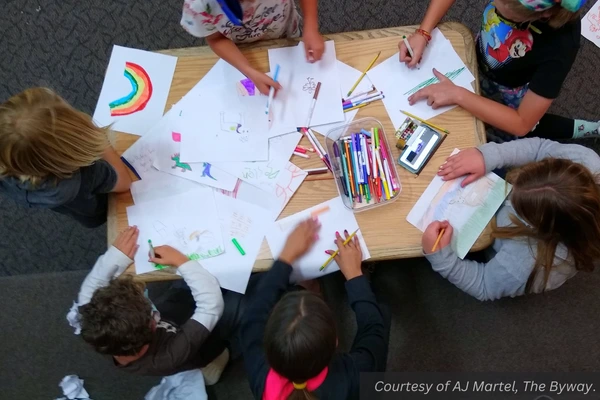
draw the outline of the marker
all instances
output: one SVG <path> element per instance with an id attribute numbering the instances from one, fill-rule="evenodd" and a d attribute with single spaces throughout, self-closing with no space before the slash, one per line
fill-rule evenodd
<path id="1" fill-rule="evenodd" d="M 309 127 L 316 104 L 318 96 L 321 86 L 321 82 L 318 82 L 316 86 L 315 93 L 314 91 L 313 97 L 309 110 L 308 118 L 307 119 L 306 125 L 307 129 Z"/>
<path id="2" fill-rule="evenodd" d="M 312 175 L 324 174 L 329 172 L 329 169 L 326 167 L 321 167 L 323 168 L 319 168 L 309 169 L 305 170 L 305 171 L 309 176 Z"/>
<path id="3" fill-rule="evenodd" d="M 403 36 L 403 41 L 405 44 L 408 50 L 412 60 L 413 58 L 414 60 L 414 52 L 411 46 L 406 37 L 407 36 Z M 418 66 L 418 63 L 417 64 Z"/>
<path id="4" fill-rule="evenodd" d="M 338 168 L 342 169 L 343 167 L 341 162 L 340 153 L 337 143 L 338 142 L 334 142 L 333 145 L 334 155 L 338 164 Z M 347 197 L 348 195 L 347 188 L 343 177 L 344 173 L 342 171 L 342 173 L 338 178 L 345 194 Z"/>
<path id="5" fill-rule="evenodd" d="M 304 158 L 308 159 L 311 158 L 307 155 L 306 154 L 295 151 L 294 150 L 293 155 Z"/>
<path id="6" fill-rule="evenodd" d="M 275 88 L 272 86 L 269 91 L 269 95 L 268 100 L 266 106 L 265 114 L 269 116 L 269 121 L 271 124 L 272 120 L 270 116 L 270 112 L 271 105 L 273 101 L 275 92 Z M 280 70 L 280 66 L 278 63 L 275 67 L 275 71 L 274 74 L 273 79 L 276 83 L 278 80 L 278 75 Z"/>
<path id="7" fill-rule="evenodd" d="M 233 238 L 232 237 L 232 242 L 237 249 L 243 257 L 246 253 L 245 252 L 238 242 L 237 239 Z"/>
<path id="8" fill-rule="evenodd" d="M 306 154 L 307 152 L 308 151 L 304 148 L 299 146 L 296 146 L 295 151 L 301 153 Z"/>
<path id="9" fill-rule="evenodd" d="M 342 100 L 343 104 L 344 103 L 357 98 L 358 97 L 367 95 L 376 90 L 377 89 L 373 86 L 368 90 L 343 99 Z"/>
<path id="10" fill-rule="evenodd" d="M 156 258 L 156 257 L 153 245 L 152 246 L 152 242 L 149 238 L 148 242 L 149 246 L 149 250 L 151 258 Z"/>

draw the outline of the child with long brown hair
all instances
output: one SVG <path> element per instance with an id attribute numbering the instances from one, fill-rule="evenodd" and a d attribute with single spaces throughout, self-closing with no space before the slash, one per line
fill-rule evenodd
<path id="1" fill-rule="evenodd" d="M 538 138 L 531 138 L 502 144 L 490 143 L 463 151 L 449 158 L 437 174 L 448 180 L 467 175 L 462 185 L 467 185 L 494 169 L 508 167 L 517 167 L 509 172 L 506 180 L 513 185 L 509 200 L 497 212 L 493 235 L 495 239 L 491 249 L 492 257 L 487 263 L 459 259 L 449 246 L 453 231 L 448 221 L 435 221 L 425 230 L 422 240 L 423 250 L 433 269 L 465 292 L 481 300 L 491 300 L 556 289 L 579 271 L 591 271 L 600 259 L 600 157 L 590 149 L 577 145 L 566 145 Z M 430 253 L 438 234 L 444 229 L 438 252 Z"/>
<path id="2" fill-rule="evenodd" d="M 432 71 L 441 82 L 423 89 L 409 97 L 409 102 L 425 101 L 434 108 L 450 105 L 459 105 L 487 124 L 488 139 L 499 142 L 526 136 L 536 136 L 554 139 L 563 138 L 578 138 L 600 135 L 600 121 L 576 120 L 546 113 L 557 96 L 576 58 L 580 45 L 581 28 L 580 11 L 587 0 L 489 0 L 483 11 L 481 29 L 477 37 L 477 59 L 480 72 L 481 96 L 453 84 L 453 82 L 437 71 Z M 419 29 L 408 39 L 415 55 L 411 57 L 404 42 L 400 41 L 400 61 L 411 67 L 415 67 L 425 52 L 431 32 L 455 0 L 432 0 Z"/>
<path id="3" fill-rule="evenodd" d="M 337 233 L 335 242 L 340 250 L 336 260 L 346 280 L 346 290 L 349 302 L 356 316 L 357 331 L 350 353 L 337 353 L 337 334 L 332 311 L 319 295 L 305 290 L 295 290 L 288 285 L 293 263 L 305 253 L 313 244 L 320 226 L 317 221 L 309 220 L 300 224 L 289 237 L 282 253 L 269 272 L 262 276 L 243 316 L 240 332 L 244 360 L 252 391 L 256 399 L 270 400 L 307 399 L 359 399 L 359 373 L 385 371 L 389 330 L 387 322 L 366 278 L 361 271 L 361 249 L 357 237 L 345 245 L 343 237 Z"/>
<path id="4" fill-rule="evenodd" d="M 25 206 L 49 208 L 72 217 L 84 225 L 90 227 L 98 226 L 106 222 L 107 192 L 123 192 L 129 190 L 131 179 L 126 167 L 109 143 L 106 129 L 95 126 L 90 116 L 75 109 L 49 88 L 30 88 L 10 98 L 0 106 L 0 192 Z"/>

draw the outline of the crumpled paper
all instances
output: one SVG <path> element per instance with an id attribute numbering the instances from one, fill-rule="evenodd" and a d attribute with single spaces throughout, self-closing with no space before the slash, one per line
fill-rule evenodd
<path id="1" fill-rule="evenodd" d="M 194 369 L 163 378 L 160 384 L 152 388 L 145 396 L 144 400 L 208 400 L 204 380 L 202 373 L 199 369 Z"/>
<path id="2" fill-rule="evenodd" d="M 62 389 L 63 393 L 66 397 L 62 397 L 55 400 L 75 400 L 73 399 L 82 400 L 90 400 L 89 395 L 83 386 L 84 380 L 80 379 L 77 375 L 69 375 L 64 377 L 61 381 L 59 385 Z"/>

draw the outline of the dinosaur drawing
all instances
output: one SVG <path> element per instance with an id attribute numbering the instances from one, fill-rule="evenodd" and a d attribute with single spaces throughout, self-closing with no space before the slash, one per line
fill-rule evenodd
<path id="1" fill-rule="evenodd" d="M 203 166 L 202 177 L 208 177 L 214 180 L 218 180 L 212 176 L 210 171 L 211 165 L 210 163 L 203 163 Z"/>
<path id="2" fill-rule="evenodd" d="M 181 168 L 181 172 L 185 172 L 186 170 L 191 171 L 193 171 L 191 167 L 188 163 L 184 163 L 180 161 L 180 155 L 179 153 L 175 153 L 171 158 L 175 163 L 172 167 L 173 169 L 177 168 Z"/>

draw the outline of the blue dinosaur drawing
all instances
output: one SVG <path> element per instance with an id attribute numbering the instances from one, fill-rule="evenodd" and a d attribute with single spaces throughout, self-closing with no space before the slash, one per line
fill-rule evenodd
<path id="1" fill-rule="evenodd" d="M 202 177 L 208 177 L 214 180 L 218 180 L 212 176 L 210 171 L 211 165 L 210 163 L 205 163 L 204 161 L 203 166 Z"/>

